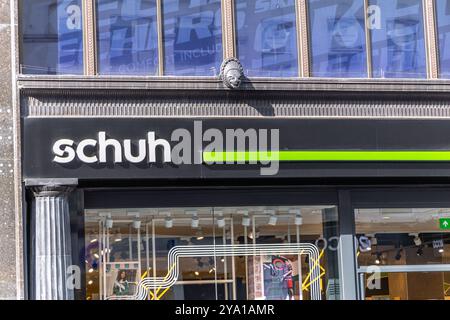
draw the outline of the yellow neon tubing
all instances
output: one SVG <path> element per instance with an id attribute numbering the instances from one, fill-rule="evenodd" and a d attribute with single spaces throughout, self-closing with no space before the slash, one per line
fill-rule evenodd
<path id="1" fill-rule="evenodd" d="M 171 287 L 166 288 L 159 296 L 158 296 L 156 300 L 160 300 L 164 295 Z"/>
<path id="2" fill-rule="evenodd" d="M 313 259 L 312 259 L 314 262 L 314 264 L 312 268 L 316 267 L 324 253 L 324 249 L 323 248 L 317 260 Z M 309 270 L 309 272 L 307 276 L 302 284 L 302 288 L 303 288 L 309 279 L 310 279 L 312 270 Z"/>
<path id="3" fill-rule="evenodd" d="M 151 293 L 151 289 L 147 288 L 144 284 L 144 287 L 148 292 L 150 295 L 151 299 L 153 299 L 153 295 L 154 296 L 152 292 Z M 143 280 L 146 276 L 148 273 L 148 269 L 147 272 L 146 270 L 142 276 L 141 275 L 141 280 Z"/>
<path id="4" fill-rule="evenodd" d="M 171 287 L 169 287 L 165 289 L 160 295 L 156 297 L 156 300 L 160 300 L 164 295 Z M 159 287 L 158 290 L 156 293 L 157 294 L 160 289 Z M 174 269 L 172 268 L 176 265 L 174 264 L 171 269 Z M 169 274 L 170 272 L 172 270 L 169 270 Z M 166 275 L 166 277 L 165 280 L 167 277 Z"/>
<path id="5" fill-rule="evenodd" d="M 322 278 L 325 274 L 325 272 L 322 272 L 322 273 L 306 285 L 304 286 L 306 287 L 302 288 L 304 290 L 308 288 L 310 286 L 316 281 L 317 281 Z"/>
<path id="6" fill-rule="evenodd" d="M 168 271 L 168 272 L 164 278 L 163 282 L 164 281 L 168 278 L 168 277 L 175 266 L 175 262 Z M 160 286 L 155 293 L 156 299 L 157 300 L 159 300 L 158 295 L 159 292 L 161 288 L 161 286 Z"/>

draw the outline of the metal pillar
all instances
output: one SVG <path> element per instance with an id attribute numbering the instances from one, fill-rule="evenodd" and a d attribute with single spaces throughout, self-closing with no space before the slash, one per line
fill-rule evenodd
<path id="1" fill-rule="evenodd" d="M 340 280 L 340 300 L 357 300 L 357 275 L 356 266 L 357 268 L 355 245 L 355 229 L 354 214 L 351 202 L 350 191 L 348 190 L 339 190 L 339 229 L 340 229 L 338 253 Z"/>

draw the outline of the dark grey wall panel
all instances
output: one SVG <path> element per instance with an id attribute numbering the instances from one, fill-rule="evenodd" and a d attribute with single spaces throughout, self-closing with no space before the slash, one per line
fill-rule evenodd
<path id="1" fill-rule="evenodd" d="M 176 166 L 171 163 L 150 164 L 146 163 L 132 164 L 127 162 L 118 164 L 109 161 L 104 164 L 85 164 L 76 160 L 68 164 L 60 164 L 53 162 L 52 146 L 58 140 L 63 138 L 72 140 L 76 143 L 86 138 L 97 139 L 98 131 L 105 131 L 108 137 L 121 141 L 125 139 L 145 139 L 148 131 L 154 131 L 157 138 L 169 139 L 174 129 L 184 128 L 193 133 L 194 119 L 164 118 L 154 119 L 108 118 L 27 118 L 24 122 L 24 154 L 23 169 L 25 178 L 76 178 L 88 180 L 103 179 L 198 179 L 261 178 L 260 165 L 211 165 L 197 164 Z M 202 119 L 203 132 L 209 128 L 216 128 L 220 130 L 241 128 L 280 129 L 280 150 L 373 150 L 377 151 L 394 150 L 450 150 L 450 121 L 410 120 L 367 120 L 283 119 L 219 119 Z M 278 174 L 268 178 L 323 178 L 340 177 L 345 178 L 368 177 L 450 177 L 450 162 L 366 162 L 351 161 L 347 162 L 281 162 Z"/>

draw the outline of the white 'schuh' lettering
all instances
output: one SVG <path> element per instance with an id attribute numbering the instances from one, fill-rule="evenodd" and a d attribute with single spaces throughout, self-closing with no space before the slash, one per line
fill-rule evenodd
<path id="1" fill-rule="evenodd" d="M 90 164 L 98 164 L 113 163 L 120 164 L 126 162 L 135 164 L 160 162 L 165 163 L 172 163 L 176 165 L 189 164 L 204 164 L 203 152 L 213 153 L 219 156 L 204 162 L 208 164 L 262 164 L 261 175 L 274 175 L 278 173 L 279 167 L 278 157 L 268 157 L 267 154 L 276 154 L 279 150 L 279 129 L 226 129 L 225 134 L 219 129 L 211 128 L 203 132 L 202 121 L 195 121 L 193 133 L 185 129 L 177 129 L 172 132 L 170 141 L 156 137 L 156 133 L 152 131 L 147 132 L 145 139 L 124 139 L 120 141 L 108 136 L 107 132 L 101 131 L 97 133 L 97 137 L 82 140 L 78 142 L 66 138 L 58 140 L 54 143 L 52 150 L 54 155 L 53 162 L 60 164 L 68 164 L 74 161 Z M 254 153 L 264 153 L 264 158 L 252 157 L 245 159 L 233 156 L 234 151 L 241 152 L 246 151 Z"/>

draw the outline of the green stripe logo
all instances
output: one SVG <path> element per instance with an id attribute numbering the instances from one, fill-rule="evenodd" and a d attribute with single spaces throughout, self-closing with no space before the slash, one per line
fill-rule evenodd
<path id="1" fill-rule="evenodd" d="M 367 162 L 374 161 L 406 161 L 427 162 L 450 161 L 450 151 L 446 150 L 440 151 L 337 151 L 330 150 L 326 151 L 262 151 L 222 152 L 203 152 L 203 159 L 205 163 L 224 162 L 234 162 L 275 161 L 286 161 L 307 162 L 334 161 L 338 162 L 349 161 L 363 161 Z"/>

